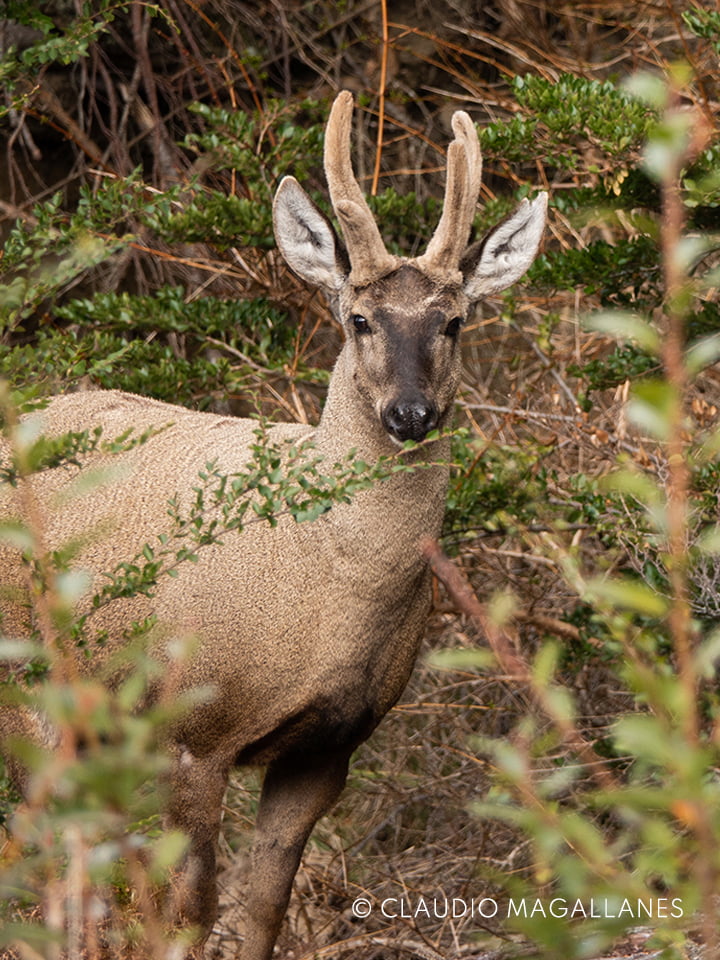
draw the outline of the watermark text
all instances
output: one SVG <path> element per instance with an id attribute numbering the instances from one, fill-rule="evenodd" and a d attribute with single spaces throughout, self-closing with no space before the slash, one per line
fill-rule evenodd
<path id="1" fill-rule="evenodd" d="M 685 916 L 682 900 L 678 898 L 660 897 L 628 899 L 595 898 L 588 900 L 559 898 L 541 899 L 514 898 L 499 900 L 489 897 L 466 899 L 458 897 L 448 898 L 419 896 L 413 899 L 406 897 L 388 897 L 377 900 L 364 896 L 355 899 L 352 905 L 352 914 L 361 920 L 376 912 L 386 919 L 447 919 L 474 918 L 481 920 L 544 917 L 576 919 L 605 919 L 618 918 L 631 920 L 660 919 L 679 919 Z"/>

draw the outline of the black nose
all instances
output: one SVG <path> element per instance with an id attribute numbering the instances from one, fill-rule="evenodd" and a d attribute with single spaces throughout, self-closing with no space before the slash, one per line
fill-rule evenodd
<path id="1" fill-rule="evenodd" d="M 438 425 L 438 412 L 436 406 L 426 399 L 407 400 L 400 399 L 393 402 L 386 407 L 382 415 L 383 424 L 388 433 L 397 440 L 403 442 L 407 440 L 421 441 Z"/>

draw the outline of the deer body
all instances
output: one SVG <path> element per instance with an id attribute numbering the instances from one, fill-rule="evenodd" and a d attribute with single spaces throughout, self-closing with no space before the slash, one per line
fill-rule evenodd
<path id="1" fill-rule="evenodd" d="M 153 613 L 159 622 L 156 657 L 164 658 L 168 627 L 175 636 L 204 640 L 182 683 L 216 687 L 219 694 L 184 720 L 178 738 L 194 756 L 216 751 L 229 764 L 237 758 L 263 762 L 286 747 L 279 737 L 267 746 L 264 738 L 304 709 L 321 711 L 320 701 L 330 695 L 350 714 L 358 700 L 358 721 L 378 720 L 402 691 L 412 661 L 418 626 L 410 615 L 422 596 L 420 617 L 425 611 L 427 569 L 415 548 L 423 533 L 437 534 L 442 514 L 446 471 L 441 467 L 422 470 L 427 498 L 421 498 L 416 519 L 397 530 L 397 510 L 419 478 L 405 474 L 380 483 L 312 523 L 298 523 L 285 516 L 274 529 L 263 522 L 224 535 L 222 545 L 200 548 L 197 562 L 181 564 L 176 578 L 163 577 L 152 596 L 115 600 L 90 618 L 92 632 L 107 631 L 110 642 L 79 662 L 83 669 L 97 670 L 112 655 L 123 628 Z M 110 570 L 123 558 L 130 560 L 170 524 L 162 519 L 170 499 L 180 491 L 191 492 L 211 453 L 224 474 L 243 469 L 256 422 L 197 413 L 113 390 L 58 397 L 43 415 L 45 432 L 51 435 L 80 430 L 89 423 L 102 426 L 104 437 L 118 436 L 131 422 L 141 431 L 153 426 L 162 431 L 122 457 L 122 472 L 82 498 L 49 510 L 45 519 L 49 542 L 60 545 L 77 531 L 79 510 L 86 529 L 104 532 L 86 548 L 79 564 L 98 572 Z M 270 441 L 314 439 L 312 455 L 323 454 L 321 430 L 285 423 L 269 430 Z M 35 476 L 32 480 L 39 501 L 47 504 L 71 476 L 66 470 Z M 9 636 L 27 630 L 26 612 L 12 605 L 5 613 L 4 627 Z M 401 637 L 406 630 L 413 638 L 412 650 L 389 637 Z M 379 519 L 384 535 L 380 538 L 367 516 Z M 375 623 L 381 613 L 387 628 L 380 636 Z M 156 464 L 164 463 L 162 475 L 151 475 Z M 350 715 L 341 721 L 351 727 L 357 720 Z M 416 588 L 408 604 L 408 582 Z M 103 458 L 93 457 L 92 466 L 101 466 Z M 329 721 L 320 726 L 332 737 Z"/>
<path id="2" fill-rule="evenodd" d="M 455 139 L 449 151 L 447 199 L 438 229 L 423 257 L 408 261 L 388 255 L 352 173 L 348 154 L 352 99 L 341 93 L 328 123 L 325 163 L 334 209 L 342 225 L 345 246 L 292 177 L 282 181 L 275 202 L 275 234 L 286 260 L 299 275 L 323 288 L 346 333 L 319 426 L 278 425 L 270 429 L 271 442 L 313 440 L 313 455 L 332 465 L 353 450 L 368 463 L 394 452 L 407 461 L 434 465 L 390 476 L 312 522 L 298 524 L 285 516 L 276 527 L 258 523 L 198 553 L 198 562 L 180 565 L 177 578 L 160 580 L 154 596 L 115 601 L 92 617 L 93 628 L 108 631 L 107 657 L 129 623 L 153 613 L 158 620 L 155 656 L 167 656 L 167 640 L 194 636 L 198 643 L 177 680 L 179 688 L 208 687 L 209 695 L 171 729 L 168 746 L 174 762 L 167 818 L 190 836 L 185 889 L 178 912 L 207 936 L 216 914 L 215 847 L 228 771 L 236 763 L 260 763 L 267 767 L 256 826 L 243 960 L 269 960 L 303 847 L 316 820 L 334 802 L 346 779 L 348 758 L 400 696 L 412 668 L 430 604 L 430 574 L 418 546 L 422 538 L 440 533 L 447 482 L 447 441 L 439 439 L 410 452 L 398 453 L 404 439 L 420 440 L 450 419 L 460 371 L 458 331 L 473 301 L 516 280 L 533 260 L 544 224 L 545 197 L 525 205 L 481 247 L 465 250 L 479 185 L 479 147 L 469 117 L 456 113 Z M 99 575 L 133 556 L 167 527 L 167 503 L 170 497 L 188 495 L 209 460 L 227 474 L 243 469 L 256 422 L 198 413 L 111 390 L 58 397 L 43 414 L 49 434 L 102 426 L 105 437 L 118 436 L 132 424 L 136 431 L 165 427 L 145 443 L 121 455 L 123 471 L 80 503 L 47 509 L 47 540 L 56 545 L 84 530 L 105 532 L 89 539 L 79 563 Z M 40 720 L 1 707 L 0 741 L 18 734 L 48 740 Z M 67 479 L 65 470 L 29 477 L 39 503 L 48 504 Z M 3 601 L 3 628 L 9 636 L 27 629 L 27 611 Z M 0 573 L 5 581 L 22 587 L 19 557 L 0 551 Z M 97 656 L 83 668 L 98 669 L 104 656 Z"/>

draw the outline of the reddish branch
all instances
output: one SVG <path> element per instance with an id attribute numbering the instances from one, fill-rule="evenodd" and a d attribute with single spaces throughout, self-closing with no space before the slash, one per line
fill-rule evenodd
<path id="1" fill-rule="evenodd" d="M 422 553 L 428 560 L 432 570 L 462 614 L 466 615 L 486 638 L 500 667 L 509 680 L 514 680 L 527 688 L 532 700 L 556 725 L 566 745 L 574 751 L 601 787 L 606 790 L 617 789 L 616 781 L 608 769 L 608 760 L 598 754 L 591 743 L 584 738 L 570 718 L 559 714 L 551 705 L 533 676 L 527 661 L 520 651 L 517 635 L 510 627 L 497 625 L 488 614 L 485 606 L 481 604 L 462 570 L 446 556 L 434 539 L 427 538 L 420 544 Z"/>

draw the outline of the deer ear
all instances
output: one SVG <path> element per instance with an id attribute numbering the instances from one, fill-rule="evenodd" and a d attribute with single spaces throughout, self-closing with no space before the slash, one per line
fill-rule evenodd
<path id="1" fill-rule="evenodd" d="M 319 286 L 329 293 L 336 293 L 345 280 L 350 270 L 348 257 L 343 246 L 330 222 L 311 200 L 294 177 L 285 177 L 278 188 L 273 202 L 273 218 L 275 238 L 284 258 L 293 271 L 309 283 Z"/>
<path id="2" fill-rule="evenodd" d="M 465 292 L 471 301 L 500 292 L 519 279 L 527 270 L 536 256 L 546 222 L 547 194 L 542 192 L 531 202 L 524 200 L 518 209 L 482 240 L 470 246 L 461 259 L 460 268 L 465 280 Z"/>

